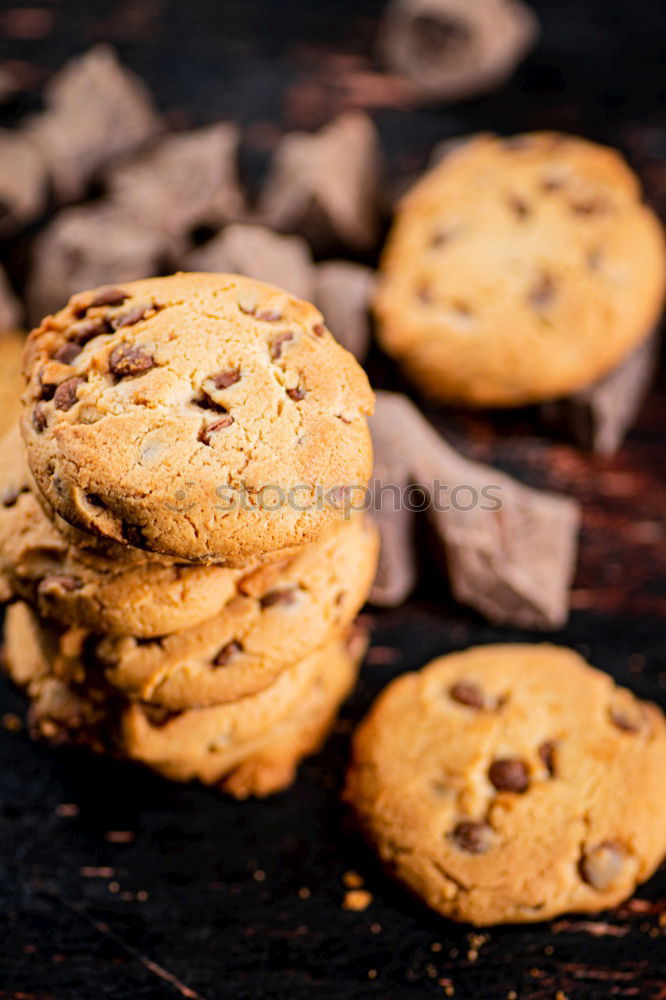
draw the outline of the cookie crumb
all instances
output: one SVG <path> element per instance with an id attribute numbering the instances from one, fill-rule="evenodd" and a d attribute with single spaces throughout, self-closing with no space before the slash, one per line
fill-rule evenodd
<path id="1" fill-rule="evenodd" d="M 3 728 L 7 731 L 15 733 L 21 731 L 22 727 L 22 722 L 19 716 L 13 713 L 4 713 L 1 720 Z"/>
<path id="2" fill-rule="evenodd" d="M 354 889 L 348 891 L 345 895 L 343 903 L 344 909 L 356 912 L 365 911 L 373 900 L 372 894 L 366 890 L 362 889 Z"/>
<path id="3" fill-rule="evenodd" d="M 347 889 L 358 889 L 364 886 L 364 880 L 356 871 L 350 870 L 345 872 L 342 878 L 343 883 Z"/>

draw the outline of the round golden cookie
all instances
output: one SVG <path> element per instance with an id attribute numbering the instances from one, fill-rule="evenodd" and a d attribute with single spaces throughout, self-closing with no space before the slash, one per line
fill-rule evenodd
<path id="1" fill-rule="evenodd" d="M 127 701 L 103 685 L 81 685 L 82 670 L 63 673 L 58 656 L 59 636 L 40 626 L 26 604 L 16 604 L 8 609 L 5 631 L 6 661 L 10 677 L 27 689 L 32 702 L 30 716 L 33 733 L 54 742 L 86 745 L 100 752 L 110 752 L 142 763 L 176 781 L 198 780 L 217 786 L 238 798 L 272 794 L 290 785 L 302 758 L 317 749 L 329 731 L 333 718 L 356 678 L 362 650 L 353 638 L 337 637 L 283 673 L 270 688 L 255 696 L 227 705 L 174 713 L 158 712 L 152 707 Z"/>
<path id="2" fill-rule="evenodd" d="M 30 466 L 39 487 L 55 511 L 72 524 L 111 539 L 189 561 L 205 560 L 233 567 L 310 542 L 341 514 L 345 487 L 365 486 L 371 472 L 372 452 L 366 419 L 374 401 L 366 376 L 352 356 L 335 342 L 316 308 L 264 283 L 233 275 L 199 273 L 152 279 L 82 293 L 30 335 L 24 361 L 28 379 L 22 427 Z"/>
<path id="3" fill-rule="evenodd" d="M 262 691 L 286 668 L 329 640 L 330 636 L 349 626 L 365 601 L 375 574 L 379 544 L 376 528 L 367 518 L 356 514 L 349 523 L 343 521 L 329 529 L 322 539 L 303 548 L 297 556 L 281 564 L 264 565 L 236 580 L 234 594 L 213 618 L 153 641 L 129 636 L 88 637 L 83 629 L 73 630 L 63 652 L 78 661 L 85 643 L 85 662 L 104 672 L 107 681 L 130 698 L 176 711 L 230 702 Z"/>
<path id="4" fill-rule="evenodd" d="M 0 337 L 0 397 L 2 404 L 0 411 L 0 435 L 4 435 L 18 420 L 21 412 L 20 400 L 24 385 L 21 369 L 21 362 L 25 339 L 23 335 L 17 332 L 1 332 Z"/>
<path id="5" fill-rule="evenodd" d="M 661 224 L 642 202 L 638 180 L 618 153 L 578 138 L 554 133 L 536 133 L 505 140 L 483 135 L 460 145 L 419 181 L 401 202 L 382 260 L 376 303 L 380 342 L 427 395 L 437 400 L 476 406 L 513 406 L 565 396 L 605 375 L 651 332 L 660 318 L 666 278 L 666 256 Z"/>
<path id="6" fill-rule="evenodd" d="M 406 674 L 388 686 L 356 733 L 346 792 L 367 835 L 392 873 L 435 910 L 450 918 L 480 925 L 544 920 L 566 911 L 595 912 L 620 903 L 657 868 L 666 851 L 666 798 L 662 792 L 666 762 L 666 723 L 658 707 L 639 701 L 568 648 L 529 644 L 481 646 L 439 658 L 417 673 Z"/>

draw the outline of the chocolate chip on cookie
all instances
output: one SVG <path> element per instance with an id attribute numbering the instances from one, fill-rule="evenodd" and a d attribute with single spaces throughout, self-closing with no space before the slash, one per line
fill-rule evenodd
<path id="1" fill-rule="evenodd" d="M 123 344 L 114 348 L 110 355 L 109 366 L 110 372 L 119 379 L 145 374 L 157 365 L 153 356 L 142 347 Z"/>
<path id="2" fill-rule="evenodd" d="M 529 771 L 524 761 L 518 759 L 509 758 L 494 760 L 489 768 L 488 775 L 491 782 L 497 790 L 522 794 L 529 788 Z"/>

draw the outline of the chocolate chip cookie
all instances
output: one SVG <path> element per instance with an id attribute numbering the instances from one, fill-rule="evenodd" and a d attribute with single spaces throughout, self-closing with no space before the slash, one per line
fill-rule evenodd
<path id="1" fill-rule="evenodd" d="M 553 646 L 524 644 L 483 646 L 437 659 L 417 673 L 406 674 L 388 686 L 356 733 L 346 794 L 357 813 L 364 830 L 390 871 L 433 908 L 448 917 L 481 925 L 544 920 L 567 911 L 595 912 L 617 904 L 652 874 L 666 853 L 666 799 L 662 791 L 666 762 L 666 724 L 661 710 L 636 698 L 570 650 Z"/>
<path id="2" fill-rule="evenodd" d="M 28 378 L 23 425 L 29 463 L 39 488 L 57 513 L 78 527 L 116 541 L 188 561 L 205 560 L 234 567 L 315 540 L 340 514 L 355 487 L 366 483 L 371 471 L 371 448 L 366 418 L 374 402 L 367 378 L 352 356 L 335 342 L 315 308 L 269 285 L 232 275 L 181 274 L 84 292 L 72 298 L 64 310 L 48 318 L 29 336 L 25 366 Z"/>
<path id="3" fill-rule="evenodd" d="M 662 228 L 655 215 L 642 203 L 639 181 L 617 152 L 574 137 L 553 133 L 536 133 L 504 139 L 484 135 L 459 145 L 409 192 L 401 204 L 383 256 L 376 305 L 380 342 L 426 393 L 434 399 L 476 406 L 513 406 L 565 396 L 603 376 L 623 360 L 652 331 L 661 313 L 666 279 L 666 258 Z"/>
<path id="4" fill-rule="evenodd" d="M 172 713 L 125 700 L 97 678 L 97 683 L 81 683 L 81 662 L 72 654 L 77 642 L 75 632 L 62 636 L 40 625 L 27 605 L 18 603 L 8 609 L 5 632 L 7 670 L 14 681 L 26 689 L 31 699 L 30 719 L 32 734 L 54 743 L 77 744 L 140 762 L 176 781 L 198 780 L 215 785 L 239 799 L 272 794 L 290 785 L 302 758 L 318 749 L 356 676 L 363 648 L 356 635 L 339 635 L 282 674 L 267 691 L 229 705 Z"/>

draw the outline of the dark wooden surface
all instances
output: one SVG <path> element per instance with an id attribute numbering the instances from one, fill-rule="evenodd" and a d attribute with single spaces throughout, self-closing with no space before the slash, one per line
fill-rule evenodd
<path id="1" fill-rule="evenodd" d="M 419 591 L 402 610 L 372 614 L 373 644 L 360 684 L 322 755 L 306 764 L 292 790 L 267 802 L 239 805 L 197 787 L 177 787 L 130 766 L 33 745 L 23 734 L 0 729 L 0 998 L 78 1000 L 202 997 L 206 1000 L 300 1000 L 304 998 L 410 1000 L 419 996 L 535 1000 L 605 1000 L 610 997 L 666 998 L 666 880 L 662 871 L 619 911 L 592 920 L 573 917 L 538 926 L 497 928 L 481 935 L 433 916 L 386 878 L 354 832 L 338 797 L 352 726 L 388 679 L 441 653 L 473 643 L 533 637 L 491 627 L 451 602 L 445 581 L 426 559 Z M 347 103 L 368 107 L 380 127 L 392 182 L 420 167 L 434 141 L 468 130 L 558 127 L 622 145 L 639 167 L 654 201 L 664 207 L 666 188 L 664 101 L 666 10 L 659 0 L 538 0 L 544 27 L 543 42 L 508 87 L 484 99 L 447 109 L 396 108 L 396 94 L 375 78 L 369 53 L 381 0 L 225 0 L 179 3 L 171 0 L 44 2 L 26 23 L 6 2 L 0 10 L 0 57 L 24 61 L 31 87 L 4 110 L 7 123 L 39 104 L 39 85 L 69 56 L 101 38 L 114 42 L 125 61 L 145 77 L 177 125 L 229 116 L 245 125 L 244 166 L 250 182 L 256 184 L 269 151 L 284 127 L 315 127 Z M 496 463 L 533 483 L 571 491 L 585 503 L 584 538 L 570 625 L 550 638 L 573 646 L 643 696 L 666 701 L 666 545 L 664 540 L 666 405 L 663 376 L 626 448 L 614 460 L 596 460 L 546 436 L 533 413 L 475 416 L 430 413 L 468 453 Z M 344 911 L 342 875 L 351 868 L 363 874 L 374 901 L 364 913 Z M 401 387 L 389 363 L 375 354 L 369 368 L 377 385 Z M 2 682 L 2 711 L 23 713 L 23 698 Z M 4 251 L 20 284 L 24 247 L 21 239 Z"/>

